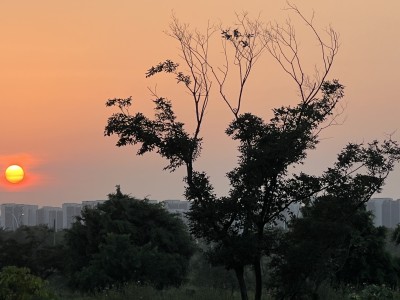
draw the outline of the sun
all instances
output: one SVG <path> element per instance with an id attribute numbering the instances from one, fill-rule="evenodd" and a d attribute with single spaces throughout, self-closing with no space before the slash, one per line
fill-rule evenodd
<path id="1" fill-rule="evenodd" d="M 11 165 L 6 169 L 5 174 L 6 180 L 13 184 L 21 182 L 24 178 L 25 173 L 24 172 L 23 168 L 18 165 Z"/>

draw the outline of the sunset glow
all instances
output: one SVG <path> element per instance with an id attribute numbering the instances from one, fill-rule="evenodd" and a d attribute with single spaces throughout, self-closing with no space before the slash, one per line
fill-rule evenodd
<path id="1" fill-rule="evenodd" d="M 191 5 L 184 5 L 178 0 L 152 2 L 120 1 L 43 1 L 2 1 L 0 12 L 3 30 L 0 63 L 0 96 L 2 107 L 0 113 L 0 198 L 3 203 L 30 203 L 42 205 L 60 205 L 65 202 L 77 202 L 90 199 L 104 199 L 118 183 L 125 192 L 140 198 L 150 194 L 153 199 L 184 199 L 185 185 L 182 181 L 185 170 L 180 168 L 174 173 L 162 171 L 167 162 L 155 154 L 136 156 L 137 147 L 115 148 L 115 137 L 106 138 L 102 134 L 108 118 L 114 111 L 104 106 L 107 99 L 132 97 L 131 114 L 141 112 L 149 118 L 153 118 L 152 91 L 172 101 L 178 122 L 185 122 L 185 128 L 192 132 L 195 125 L 194 108 L 184 85 L 176 83 L 175 77 L 164 74 L 146 78 L 146 70 L 160 62 L 169 59 L 180 64 L 185 74 L 188 70 L 181 58 L 179 42 L 167 34 L 172 16 L 204 34 L 208 24 L 235 29 L 236 13 L 247 12 L 250 19 L 259 18 L 264 24 L 277 23 L 284 25 L 287 18 L 291 19 L 299 42 L 299 55 L 305 73 L 313 79 L 315 68 L 323 66 L 317 43 L 305 24 L 286 8 L 286 0 L 270 1 L 206 1 Z M 308 19 L 314 16 L 314 25 L 325 38 L 325 30 L 330 24 L 339 34 L 339 51 L 327 80 L 338 79 L 345 87 L 345 109 L 337 127 L 333 126 L 321 133 L 321 142 L 302 167 L 305 173 L 320 174 L 333 164 L 338 152 L 349 142 L 368 142 L 374 139 L 382 140 L 390 135 L 394 140 L 400 140 L 400 125 L 398 114 L 400 110 L 400 90 L 396 88 L 400 66 L 400 38 L 398 33 L 400 1 L 391 0 L 379 2 L 346 1 L 346 9 L 334 1 L 293 1 Z M 228 195 L 230 186 L 225 174 L 237 165 L 237 143 L 224 133 L 232 119 L 225 103 L 219 93 L 218 84 L 214 79 L 210 95 L 210 100 L 200 136 L 204 142 L 197 168 L 210 174 L 217 195 Z M 242 112 L 253 113 L 268 121 L 271 117 L 273 108 L 296 104 L 299 98 L 297 86 L 274 59 L 265 51 L 255 65 L 243 93 Z M 217 73 L 225 64 L 219 29 L 209 44 L 210 58 Z M 400 198 L 400 167 L 396 168 L 388 179 L 380 197 Z M 226 82 L 226 97 L 234 100 L 238 91 L 238 70 L 230 63 L 230 74 Z M 9 182 L 4 175 L 6 168 L 14 163 L 22 166 L 25 172 L 23 180 L 15 184 Z"/>
<path id="2" fill-rule="evenodd" d="M 5 174 L 6 179 L 11 183 L 15 184 L 20 182 L 24 179 L 24 175 L 25 175 L 24 171 L 21 166 L 15 165 L 11 165 L 6 169 Z"/>

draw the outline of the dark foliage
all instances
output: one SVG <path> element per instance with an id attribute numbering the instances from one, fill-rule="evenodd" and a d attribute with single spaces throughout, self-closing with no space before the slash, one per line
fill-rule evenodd
<path id="1" fill-rule="evenodd" d="M 47 277 L 54 273 L 62 270 L 64 266 L 64 261 L 63 257 L 64 253 L 64 248 L 62 244 L 53 245 L 54 237 L 54 231 L 45 226 L 34 226 L 30 227 L 26 226 L 21 226 L 15 232 L 0 230 L 0 267 L 9 266 L 25 267 L 30 269 L 32 273 L 43 278 Z M 63 233 L 57 233 L 57 237 Z"/>
<path id="2" fill-rule="evenodd" d="M 114 114 L 108 119 L 108 124 L 105 129 L 105 135 L 109 136 L 116 133 L 119 137 L 117 146 L 121 146 L 141 144 L 141 146 L 137 153 L 138 155 L 142 155 L 147 152 L 156 151 L 170 162 L 166 169 L 173 171 L 178 167 L 187 164 L 197 158 L 199 154 L 201 146 L 201 139 L 194 138 L 190 138 L 188 133 L 183 128 L 183 123 L 176 121 L 176 117 L 173 111 L 171 102 L 163 98 L 158 98 L 154 100 L 156 114 L 154 120 L 149 119 L 141 113 L 137 113 L 134 115 L 129 115 L 127 110 L 131 105 L 132 98 L 125 99 L 111 99 L 107 101 L 107 106 L 118 106 L 122 112 Z"/>
<path id="3" fill-rule="evenodd" d="M 38 277 L 31 274 L 29 268 L 20 268 L 13 266 L 2 267 L 0 274 L 0 299 L 11 300 L 53 300 L 57 299 L 47 286 L 47 282 Z"/>
<path id="4" fill-rule="evenodd" d="M 186 276 L 189 260 L 193 252 L 193 245 L 181 219 L 169 213 L 159 205 L 150 204 L 145 200 L 138 200 L 127 195 L 123 195 L 118 189 L 116 194 L 109 194 L 109 200 L 95 208 L 85 208 L 70 230 L 66 234 L 66 241 L 68 249 L 69 270 L 72 285 L 84 291 L 93 291 L 112 286 L 118 286 L 128 282 L 133 282 L 152 285 L 160 289 L 166 286 L 179 286 Z"/>
<path id="5" fill-rule="evenodd" d="M 293 219 L 289 225 L 289 230 L 285 235 L 272 262 L 274 272 L 272 276 L 272 285 L 277 292 L 278 298 L 286 299 L 303 299 L 308 296 L 312 297 L 317 295 L 317 291 L 322 282 L 327 282 L 334 286 L 339 286 L 343 284 L 349 284 L 360 287 L 365 284 L 378 284 L 395 285 L 399 279 L 398 274 L 398 265 L 394 258 L 385 250 L 385 229 L 381 227 L 374 227 L 372 214 L 366 211 L 365 205 L 350 197 L 343 198 L 324 195 L 317 198 L 302 208 L 302 217 Z"/>

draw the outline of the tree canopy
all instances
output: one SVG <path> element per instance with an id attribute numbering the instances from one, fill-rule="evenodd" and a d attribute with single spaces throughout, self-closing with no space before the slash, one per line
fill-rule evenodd
<path id="1" fill-rule="evenodd" d="M 330 196 L 325 195 L 314 199 L 301 209 L 302 216 L 293 218 L 289 223 L 288 230 L 284 234 L 272 259 L 272 280 L 271 285 L 280 299 L 302 299 L 302 297 L 316 295 L 319 287 L 323 283 L 328 283 L 332 286 L 339 286 L 343 284 L 349 284 L 355 287 L 372 284 L 378 284 L 395 285 L 399 278 L 398 274 L 399 268 L 398 261 L 387 252 L 385 246 L 386 229 L 382 227 L 374 227 L 372 213 L 367 211 L 365 205 L 349 195 L 348 197 Z"/>
<path id="2" fill-rule="evenodd" d="M 16 231 L 10 231 L 0 230 L 0 267 L 11 266 L 24 267 L 29 268 L 31 272 L 35 275 L 45 278 L 63 269 L 64 265 L 63 254 L 63 245 L 59 243 L 54 244 L 55 232 L 44 225 L 38 226 L 19 226 Z M 56 234 L 57 238 L 63 233 L 61 232 Z"/>
<path id="3" fill-rule="evenodd" d="M 66 234 L 66 239 L 70 276 L 72 285 L 84 291 L 92 291 L 129 282 L 133 282 L 152 285 L 158 288 L 162 288 L 166 286 L 179 286 L 185 278 L 188 266 L 188 262 L 194 250 L 192 242 L 181 219 L 165 210 L 161 205 L 149 203 L 145 200 L 139 200 L 125 194 L 122 194 L 118 188 L 116 193 L 108 195 L 110 199 L 94 208 L 85 208 L 81 215 Z"/>

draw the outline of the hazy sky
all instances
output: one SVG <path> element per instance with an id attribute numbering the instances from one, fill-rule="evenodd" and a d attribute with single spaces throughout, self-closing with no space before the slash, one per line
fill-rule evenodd
<path id="1" fill-rule="evenodd" d="M 157 86 L 158 94 L 173 100 L 179 118 L 190 125 L 193 119 L 192 107 L 184 91 L 173 79 L 163 75 L 148 79 L 144 76 L 148 68 L 166 59 L 178 59 L 178 44 L 163 32 L 167 29 L 173 12 L 180 20 L 202 30 L 209 22 L 231 25 L 235 18 L 235 12 L 247 11 L 254 18 L 261 13 L 262 20 L 283 22 L 289 15 L 295 23 L 304 63 L 311 69 L 318 60 L 315 40 L 311 40 L 295 15 L 283 10 L 286 1 L 240 0 L 203 1 L 198 3 L 185 1 L 80 0 L 64 1 L 42 0 L 26 1 L 0 1 L 0 172 L 0 202 L 32 203 L 57 206 L 64 202 L 80 202 L 84 200 L 103 199 L 120 184 L 123 192 L 139 197 L 147 196 L 153 199 L 183 199 L 183 169 L 171 174 L 161 170 L 167 164 L 155 154 L 137 157 L 133 147 L 115 148 L 116 137 L 104 137 L 103 133 L 107 120 L 114 110 L 104 107 L 108 98 L 133 96 L 135 110 L 152 113 L 151 96 L 148 89 Z M 399 87 L 400 53 L 399 16 L 400 2 L 396 0 L 376 1 L 328 1 L 292 1 L 309 17 L 315 11 L 315 26 L 322 30 L 330 24 L 340 33 L 340 50 L 329 78 L 338 78 L 346 87 L 346 119 L 343 125 L 331 128 L 323 133 L 323 140 L 316 151 L 311 153 L 305 170 L 318 174 L 331 164 L 339 150 L 348 142 L 368 142 L 375 138 L 382 139 L 393 133 L 393 138 L 400 141 L 400 91 Z M 207 113 L 203 135 L 205 139 L 203 155 L 196 165 L 209 173 L 218 193 L 225 194 L 228 187 L 224 174 L 234 167 L 237 154 L 234 143 L 225 136 L 224 131 L 231 118 L 218 95 L 214 92 Z M 298 99 L 295 86 L 267 54 L 255 67 L 245 94 L 243 111 L 251 111 L 268 119 L 272 107 L 293 103 Z M 18 163 L 25 168 L 27 175 L 26 181 L 18 185 L 6 184 L 3 174 L 10 163 Z M 387 181 L 381 196 L 400 198 L 400 165 Z M 220 52 L 217 38 L 210 51 Z"/>

